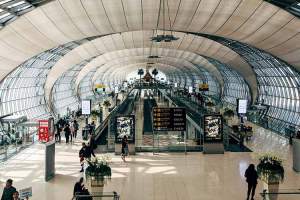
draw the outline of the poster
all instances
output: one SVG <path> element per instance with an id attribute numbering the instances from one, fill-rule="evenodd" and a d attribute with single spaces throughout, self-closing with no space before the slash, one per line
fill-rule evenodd
<path id="1" fill-rule="evenodd" d="M 204 141 L 207 142 L 222 142 L 223 140 L 223 131 L 222 116 L 220 115 L 205 115 L 204 118 Z"/>
<path id="2" fill-rule="evenodd" d="M 191 86 L 189 86 L 188 91 L 190 94 L 193 93 L 193 87 Z"/>
<path id="3" fill-rule="evenodd" d="M 237 102 L 237 110 L 238 114 L 246 114 L 247 110 L 247 100 L 243 99 L 238 99 Z"/>
<path id="4" fill-rule="evenodd" d="M 25 199 L 29 197 L 32 197 L 32 187 L 27 187 L 29 188 L 26 188 L 19 190 L 19 198 L 21 199 Z"/>
<path id="5" fill-rule="evenodd" d="M 133 115 L 130 115 L 126 116 L 118 116 L 117 119 L 117 129 L 116 140 L 117 142 L 121 142 L 123 137 L 126 135 L 128 140 L 129 141 L 133 142 L 134 141 L 135 129 L 135 116 Z"/>
<path id="6" fill-rule="evenodd" d="M 53 140 L 54 136 L 54 119 L 52 118 L 47 119 L 49 120 L 39 120 L 38 135 L 38 140 L 41 142 L 48 142 L 52 140 Z"/>
<path id="7" fill-rule="evenodd" d="M 91 100 L 82 100 L 82 114 L 85 115 L 90 115 L 91 113 Z"/>

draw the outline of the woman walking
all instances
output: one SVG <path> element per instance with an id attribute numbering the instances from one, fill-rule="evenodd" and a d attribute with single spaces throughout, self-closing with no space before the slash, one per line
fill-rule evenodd
<path id="1" fill-rule="evenodd" d="M 258 177 L 257 170 L 256 172 L 254 164 L 250 164 L 246 171 L 245 172 L 246 182 L 248 183 L 247 200 L 249 200 L 250 195 L 251 193 L 251 200 L 254 200 L 255 192 L 256 187 L 258 182 L 257 181 Z"/>
<path id="2" fill-rule="evenodd" d="M 126 134 L 122 139 L 122 147 L 121 152 L 122 150 L 121 155 L 121 157 L 124 162 L 126 162 L 126 161 L 125 159 L 128 154 L 128 140 Z"/>

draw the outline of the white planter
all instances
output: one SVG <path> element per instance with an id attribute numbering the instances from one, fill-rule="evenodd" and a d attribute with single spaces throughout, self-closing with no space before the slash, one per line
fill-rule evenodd
<path id="1" fill-rule="evenodd" d="M 264 181 L 263 186 L 264 190 L 266 190 L 266 193 L 278 193 L 279 191 L 279 182 L 273 183 L 265 183 Z M 265 196 L 264 200 L 277 200 L 278 198 L 278 194 L 269 194 Z"/>

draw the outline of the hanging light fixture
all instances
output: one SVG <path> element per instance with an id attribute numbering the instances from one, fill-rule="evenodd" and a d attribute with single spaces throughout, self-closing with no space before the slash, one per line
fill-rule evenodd
<path id="1" fill-rule="evenodd" d="M 158 27 L 161 15 L 161 5 L 162 7 L 162 14 L 163 20 L 162 18 L 163 24 L 163 34 L 158 34 L 155 36 L 151 37 L 151 40 L 155 42 L 171 42 L 179 39 L 179 38 L 174 36 L 172 30 L 170 16 L 168 2 L 168 0 L 160 0 L 160 5 L 159 9 L 157 25 L 157 30 L 158 28 Z M 170 34 L 166 34 L 166 29 L 165 24 L 166 20 L 166 16 L 165 1 L 167 1 L 167 5 L 168 15 L 169 26 Z"/>

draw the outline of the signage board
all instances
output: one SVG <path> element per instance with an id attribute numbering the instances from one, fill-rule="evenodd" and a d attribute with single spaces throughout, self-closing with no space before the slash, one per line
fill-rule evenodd
<path id="1" fill-rule="evenodd" d="M 243 99 L 237 99 L 237 113 L 240 114 L 246 114 L 247 110 L 247 100 Z"/>
<path id="2" fill-rule="evenodd" d="M 204 115 L 203 119 L 204 123 L 203 122 L 204 128 L 203 126 L 204 134 L 204 141 L 207 142 L 223 142 L 223 131 L 222 116 L 220 115 Z"/>
<path id="3" fill-rule="evenodd" d="M 188 91 L 189 93 L 193 93 L 193 87 L 191 86 L 189 86 Z"/>
<path id="4" fill-rule="evenodd" d="M 19 198 L 22 199 L 27 199 L 28 197 L 32 197 L 32 187 L 27 187 L 29 188 L 26 188 L 19 190 Z"/>
<path id="5" fill-rule="evenodd" d="M 174 87 L 177 88 L 178 87 L 178 83 L 174 83 Z"/>
<path id="6" fill-rule="evenodd" d="M 114 89 L 115 94 L 118 94 L 119 92 L 119 87 L 117 86 L 115 86 Z"/>
<path id="7" fill-rule="evenodd" d="M 201 84 L 199 84 L 199 91 L 209 91 L 209 85 L 205 83 Z"/>
<path id="8" fill-rule="evenodd" d="M 116 130 L 117 130 L 116 138 L 116 142 L 121 142 L 123 137 L 126 136 L 129 142 L 134 142 L 135 130 L 135 116 L 133 115 L 128 115 L 124 116 L 117 116 L 116 122 L 117 120 L 117 126 Z"/>
<path id="9" fill-rule="evenodd" d="M 153 130 L 156 131 L 185 131 L 186 129 L 186 112 L 184 108 L 177 108 L 179 107 L 171 108 L 159 107 L 155 107 L 154 106 L 152 116 L 153 114 Z"/>
<path id="10" fill-rule="evenodd" d="M 82 114 L 85 115 L 90 115 L 91 113 L 91 100 L 82 100 Z"/>
<path id="11" fill-rule="evenodd" d="M 47 119 L 49 120 L 39 120 L 38 123 L 39 124 L 38 129 L 38 140 L 41 142 L 47 143 L 48 142 L 52 140 L 53 140 L 54 132 L 54 119 L 52 118 Z"/>

